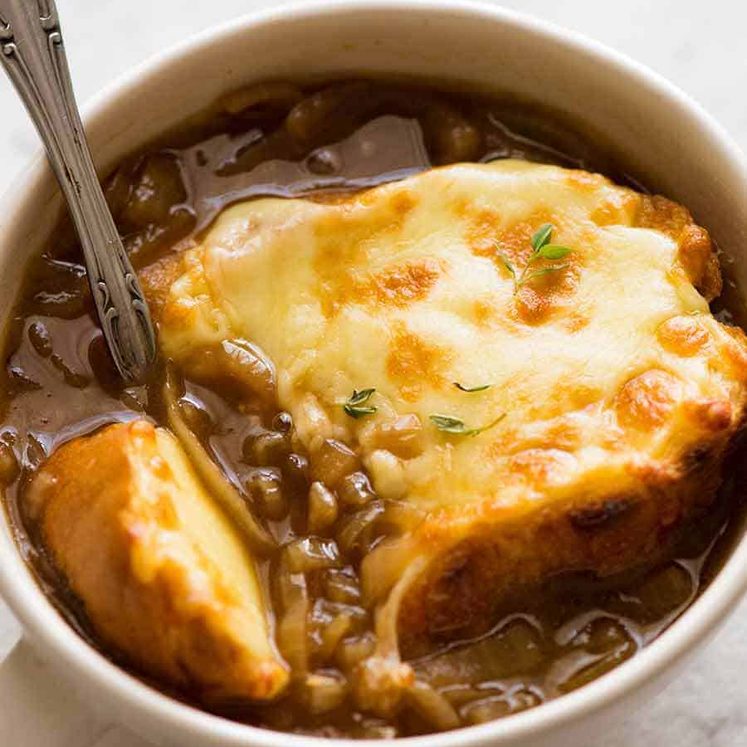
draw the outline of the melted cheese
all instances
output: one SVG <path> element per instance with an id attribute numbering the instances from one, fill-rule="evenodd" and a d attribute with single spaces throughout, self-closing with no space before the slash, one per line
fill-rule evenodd
<path id="1" fill-rule="evenodd" d="M 709 238 L 683 208 L 662 198 L 643 196 L 590 173 L 514 161 L 444 167 L 348 197 L 319 200 L 258 199 L 226 209 L 200 245 L 186 253 L 169 291 L 159 288 L 160 339 L 167 355 L 185 362 L 201 347 L 240 337 L 260 346 L 276 366 L 280 405 L 293 414 L 299 437 L 312 452 L 323 438 L 338 438 L 354 446 L 383 497 L 404 499 L 424 509 L 428 517 L 407 547 L 408 563 L 415 555 L 433 557 L 484 526 L 545 508 L 650 492 L 653 475 L 671 474 L 702 443 L 727 438 L 741 420 L 745 398 L 745 345 L 741 333 L 720 325 L 709 313 L 708 300 L 719 292 L 720 276 Z M 562 268 L 539 276 L 516 289 L 504 258 L 520 271 L 529 259 L 531 234 L 546 221 L 554 225 L 553 242 L 571 248 Z M 353 420 L 340 407 L 354 389 L 375 388 L 376 415 Z M 495 426 L 473 437 L 443 434 L 429 421 L 432 414 L 453 415 L 473 429 L 503 417 Z M 404 417 L 410 421 L 407 443 L 392 436 Z M 491 388 L 470 394 L 460 391 L 453 383 Z M 623 562 L 617 557 L 601 569 L 609 572 Z"/>
<path id="2" fill-rule="evenodd" d="M 39 522 L 44 544 L 85 607 L 89 620 L 99 635 L 146 672 L 160 677 L 174 685 L 197 690 L 206 700 L 271 698 L 278 694 L 288 682 L 288 674 L 271 641 L 267 615 L 252 558 L 238 534 L 200 484 L 177 441 L 169 433 L 141 420 L 130 424 L 115 424 L 89 437 L 76 439 L 60 448 L 37 473 L 26 497 L 29 510 Z"/>

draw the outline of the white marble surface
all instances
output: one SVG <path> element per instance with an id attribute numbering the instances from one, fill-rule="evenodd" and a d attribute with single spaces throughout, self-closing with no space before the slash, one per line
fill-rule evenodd
<path id="1" fill-rule="evenodd" d="M 708 108 L 743 146 L 747 149 L 747 55 L 744 48 L 743 29 L 747 19 L 747 6 L 736 0 L 657 0 L 627 0 L 618 4 L 596 0 L 515 0 L 503 3 L 588 34 L 642 61 L 674 81 Z M 593 747 L 742 747 L 747 744 L 747 606 L 745 602 L 709 647 L 667 691 L 612 732 L 595 741 Z M 214 24 L 259 7 L 273 5 L 272 0 L 126 0 L 57 0 L 64 24 L 70 62 L 79 98 L 84 101 L 113 77 L 162 48 Z M 6 80 L 0 75 L 0 191 L 13 188 L 13 182 L 38 142 Z M 0 600 L 0 659 L 11 649 L 19 630 Z M 118 730 L 103 734 L 99 747 L 143 747 L 143 743 Z M 0 702 L 0 722 L 5 704 Z"/>

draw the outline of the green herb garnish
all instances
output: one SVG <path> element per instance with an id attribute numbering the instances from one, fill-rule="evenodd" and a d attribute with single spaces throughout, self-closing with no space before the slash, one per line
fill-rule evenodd
<path id="1" fill-rule="evenodd" d="M 492 386 L 491 384 L 487 384 L 470 387 L 465 386 L 458 382 L 453 382 L 454 386 L 461 391 L 469 393 L 482 391 L 486 390 Z"/>
<path id="2" fill-rule="evenodd" d="M 346 414 L 356 419 L 373 414 L 377 411 L 376 405 L 368 405 L 366 404 L 376 390 L 373 388 L 369 388 L 358 391 L 354 389 L 352 395 L 343 405 L 343 409 Z"/>
<path id="3" fill-rule="evenodd" d="M 522 271 L 518 273 L 516 268 L 503 252 L 498 251 L 498 257 L 512 277 L 514 285 L 514 295 L 524 285 L 537 277 L 565 269 L 568 265 L 564 263 L 547 265 L 539 269 L 530 271 L 532 264 L 539 260 L 545 260 L 549 262 L 558 262 L 574 250 L 567 247 L 550 243 L 553 230 L 552 224 L 544 223 L 533 235 L 531 241 L 532 251 Z"/>
<path id="4" fill-rule="evenodd" d="M 476 428 L 467 428 L 463 420 L 454 416 L 439 414 L 432 414 L 429 417 L 438 430 L 448 434 L 466 436 L 475 436 L 493 427 L 505 418 L 506 414 L 504 413 L 491 422 L 484 426 Z"/>

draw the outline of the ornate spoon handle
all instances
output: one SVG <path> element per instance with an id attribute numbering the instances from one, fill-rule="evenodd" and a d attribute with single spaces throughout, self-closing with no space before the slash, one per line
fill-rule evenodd
<path id="1" fill-rule="evenodd" d="M 34 122 L 46 148 L 48 156 L 66 199 L 82 245 L 90 285 L 103 333 L 118 370 L 127 383 L 142 383 L 156 353 L 155 337 L 150 315 L 136 276 L 124 250 L 96 174 L 75 101 L 54 0 L 0 0 L 0 58 Z"/>

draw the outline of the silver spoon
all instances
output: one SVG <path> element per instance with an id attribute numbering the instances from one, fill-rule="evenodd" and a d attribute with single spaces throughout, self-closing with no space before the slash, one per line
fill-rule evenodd
<path id="1" fill-rule="evenodd" d="M 155 336 L 149 312 L 135 273 L 127 257 L 97 177 L 74 97 L 54 0 L 0 0 L 0 59 L 35 124 L 47 151 L 47 155 L 65 196 L 81 242 L 90 285 L 102 331 L 118 371 L 127 384 L 143 383 L 156 354 Z"/>

